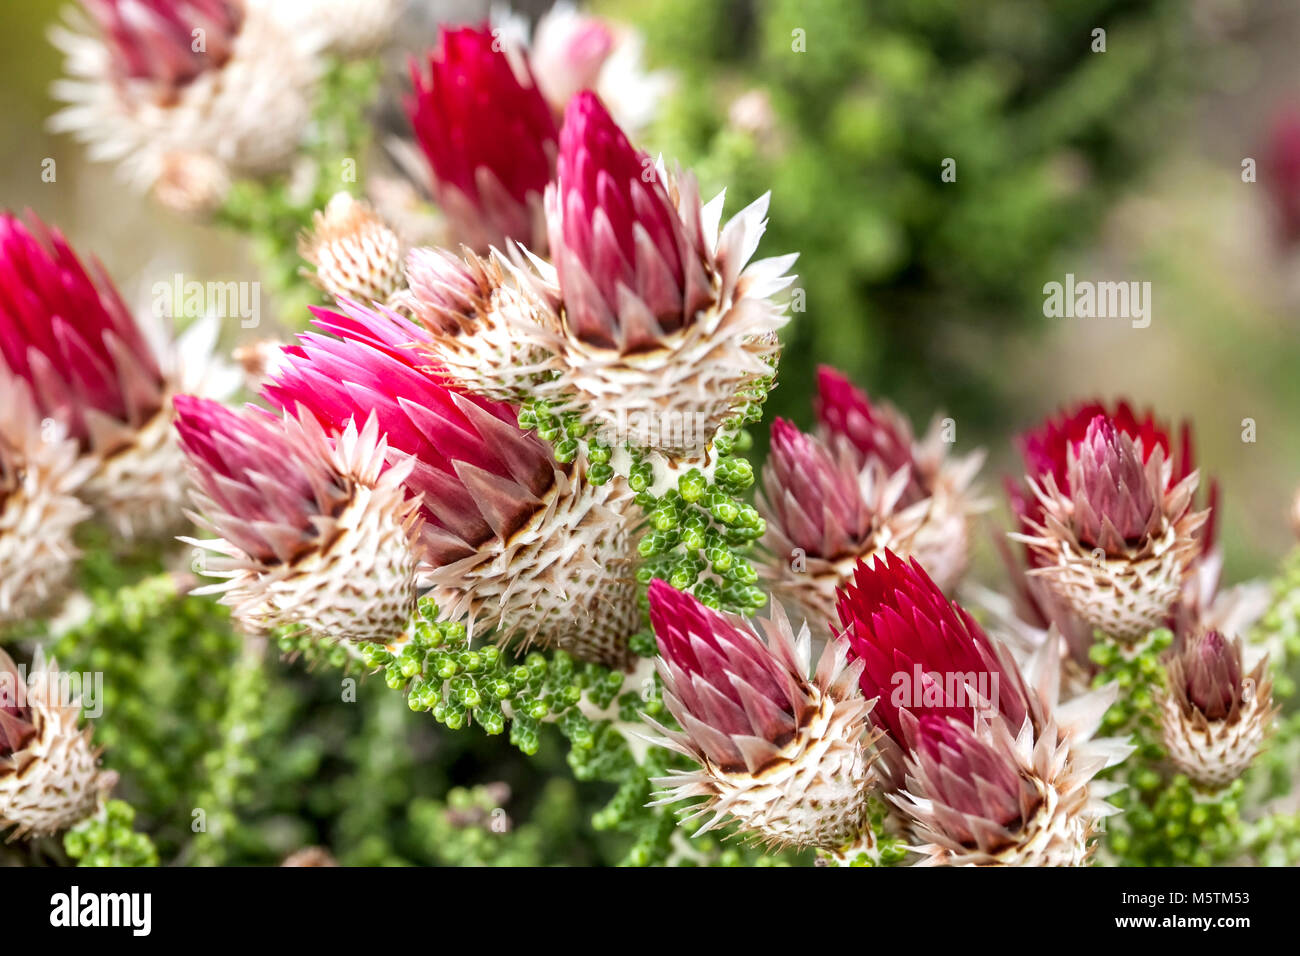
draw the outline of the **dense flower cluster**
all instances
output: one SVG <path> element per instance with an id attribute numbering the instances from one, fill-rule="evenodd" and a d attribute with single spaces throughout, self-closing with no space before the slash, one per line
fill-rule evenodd
<path id="1" fill-rule="evenodd" d="M 536 753 L 542 721 L 557 723 L 577 777 L 618 783 L 601 823 L 612 829 L 641 813 L 644 833 L 629 859 L 691 859 L 691 838 L 728 826 L 773 850 L 810 849 L 835 862 L 934 865 L 1083 865 L 1108 854 L 1101 821 L 1137 804 L 1135 822 L 1184 786 L 1220 808 L 1276 730 L 1273 664 L 1245 633 L 1262 612 L 1257 595 L 1219 590 L 1213 490 L 1201 507 L 1188 427 L 1179 435 L 1125 403 L 1082 402 L 1020 437 L 1025 479 L 1010 482 L 1012 598 L 966 588 L 982 451 L 956 452 L 955 421 L 938 416 L 925 434 L 830 366 L 818 369 L 812 433 L 776 417 L 761 472 L 743 456 L 777 370 L 794 254 L 755 259 L 768 220 L 766 194 L 723 222 L 724 195 L 702 203 L 694 174 L 657 161 L 635 143 L 662 85 L 639 71 L 636 36 L 562 3 L 529 32 L 513 22 L 444 28 L 411 67 L 405 113 L 440 224 L 438 245 L 415 242 L 372 201 L 329 187 L 294 227 L 308 292 L 334 300 L 303 315 L 292 342 L 259 341 L 246 405 L 233 404 L 230 372 L 207 361 L 216 327 L 202 320 L 177 344 L 128 307 L 98 263 L 86 268 L 61 235 L 33 217 L 0 216 L 0 628 L 54 613 L 73 586 L 82 525 L 98 515 L 119 538 L 180 540 L 193 549 L 186 589 L 219 596 L 233 616 L 240 660 L 228 684 L 230 733 L 208 760 L 237 774 L 245 711 L 265 688 L 257 659 L 269 634 L 287 654 L 371 668 L 450 730 L 473 724 Z M 70 59 L 57 126 L 74 131 L 174 207 L 214 208 L 235 182 L 284 173 L 300 153 L 325 58 L 373 53 L 393 36 L 399 3 L 86 0 L 93 23 L 58 36 Z M 125 811 L 100 807 L 116 776 L 100 769 L 76 701 L 58 696 L 58 670 L 39 656 L 30 678 L 0 651 L 0 826 L 24 837 L 78 826 L 95 834 Z M 437 831 L 482 823 L 476 812 L 435 820 Z M 994 613 L 978 618 L 965 607 L 969 592 Z M 333 858 L 319 847 L 286 865 Z M 187 516 L 209 536 L 185 535 Z"/>

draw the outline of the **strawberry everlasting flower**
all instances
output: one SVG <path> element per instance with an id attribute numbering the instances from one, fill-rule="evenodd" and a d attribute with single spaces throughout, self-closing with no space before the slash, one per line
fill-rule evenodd
<path id="1" fill-rule="evenodd" d="M 905 468 L 888 475 L 879 467 L 863 467 L 853 450 L 843 443 L 832 446 L 818 438 L 803 433 L 785 419 L 776 419 L 772 425 L 770 452 L 762 473 L 762 485 L 757 505 L 768 526 L 763 541 L 772 558 L 765 570 L 777 595 L 795 604 L 821 634 L 835 617 L 838 587 L 851 576 L 858 560 L 888 548 L 904 553 L 928 513 L 927 503 L 919 502 L 909 509 L 899 506 L 910 476 Z"/>
<path id="2" fill-rule="evenodd" d="M 52 660 L 47 664 L 39 652 L 26 679 L 5 652 L 0 649 L 0 831 L 10 830 L 10 839 L 51 834 L 64 829 L 95 813 L 117 780 L 117 774 L 99 768 L 99 752 L 91 744 L 91 727 L 80 728 L 81 705 L 64 700 L 69 684 Z"/>
<path id="3" fill-rule="evenodd" d="M 241 4 L 227 0 L 90 0 L 86 5 L 115 55 L 112 64 L 120 77 L 132 79 L 148 79 L 161 90 L 174 91 L 207 70 L 219 70 L 230 57 L 244 16 Z M 198 37 L 202 37 L 202 48 L 196 49 Z"/>
<path id="4" fill-rule="evenodd" d="M 871 564 L 859 562 L 852 581 L 842 589 L 838 615 L 852 656 L 865 662 L 860 681 L 864 696 L 880 698 L 872 717 L 897 744 L 906 744 L 908 730 L 922 713 L 953 718 L 972 725 L 977 712 L 999 713 L 1018 729 L 1030 712 L 1028 694 L 1016 667 L 963 608 L 948 599 L 914 558 L 907 562 L 889 550 Z"/>
<path id="5" fill-rule="evenodd" d="M 208 212 L 220 205 L 235 175 L 262 176 L 288 167 L 310 118 L 318 69 L 319 35 L 293 29 L 278 18 L 285 0 L 82 0 L 94 22 L 94 29 L 81 17 L 69 17 L 70 28 L 57 27 L 51 39 L 64 51 L 66 77 L 55 84 L 53 94 L 68 105 L 50 120 L 54 131 L 72 133 L 90 146 L 92 159 L 120 161 L 126 177 L 140 190 L 153 190 L 157 198 L 183 212 Z"/>
<path id="6" fill-rule="evenodd" d="M 769 300 L 794 279 L 785 274 L 793 256 L 749 262 L 763 231 L 767 196 L 748 207 L 719 232 L 722 197 L 701 206 L 693 177 L 671 176 L 630 144 L 594 94 L 582 91 L 567 106 L 555 181 L 547 188 L 545 207 L 553 268 L 534 260 L 541 287 L 556 286 L 563 309 L 552 319 L 508 313 L 494 319 L 549 356 L 548 375 L 539 377 L 535 368 L 522 369 L 504 383 L 550 401 L 555 409 L 574 412 L 588 425 L 611 432 L 610 440 L 658 452 L 672 462 L 695 461 L 710 469 L 709 447 L 720 425 L 746 403 L 741 392 L 769 377 L 777 344 L 774 333 L 785 322 L 784 307 Z"/>
<path id="7" fill-rule="evenodd" d="M 1029 493 L 1012 497 L 1022 531 L 1014 536 L 1029 547 L 1031 570 L 1059 600 L 1087 624 L 1129 643 L 1167 619 L 1207 541 L 1203 527 L 1210 512 L 1190 509 L 1199 479 L 1191 464 L 1190 439 L 1185 428 L 1180 448 L 1169 458 L 1170 439 L 1149 414 L 1139 420 L 1123 402 L 1113 415 L 1091 404 L 1047 422 L 1021 441 L 1029 474 L 1025 477 Z"/>
<path id="8" fill-rule="evenodd" d="M 254 628 L 296 623 L 320 638 L 390 642 L 403 632 L 415 607 L 415 557 L 412 549 L 420 520 L 400 484 L 409 465 L 383 472 L 386 449 L 373 416 L 359 432 L 351 420 L 337 440 L 331 440 L 311 415 L 285 416 L 283 421 L 253 406 L 240 414 L 209 400 L 178 396 L 176 426 L 198 491 L 194 497 L 206 517 L 197 519 L 218 535 L 215 541 L 187 541 L 221 556 L 204 562 L 203 572 L 226 580 L 195 593 L 222 593 L 239 618 Z"/>
<path id="9" fill-rule="evenodd" d="M 846 448 L 861 469 L 875 473 L 877 486 L 888 479 L 893 494 L 878 519 L 906 527 L 906 536 L 895 535 L 893 540 L 882 543 L 899 553 L 916 556 L 945 591 L 955 587 L 964 572 L 969 560 L 969 525 L 971 516 L 982 508 L 982 503 L 973 498 L 971 485 L 984 459 L 982 450 L 961 457 L 949 454 L 953 438 L 945 434 L 943 420 L 936 416 L 924 438 L 917 440 L 907 419 L 888 403 L 874 402 L 837 370 L 823 365 L 817 372 L 818 392 L 815 403 L 820 437 L 833 448 Z M 847 579 L 852 567 L 841 568 L 840 581 Z"/>
<path id="10" fill-rule="evenodd" d="M 441 29 L 436 47 L 429 53 L 427 76 L 413 60 L 411 67 L 414 92 L 406 101 L 407 114 L 433 175 L 435 196 L 453 224 L 457 240 L 482 253 L 513 238 L 541 251 L 545 236 L 541 228 L 541 198 L 554 170 L 557 132 L 554 119 L 525 64 L 513 61 L 491 30 L 486 26 L 477 28 Z"/>
<path id="11" fill-rule="evenodd" d="M 162 330 L 146 330 L 132 316 L 101 266 L 95 261 L 87 271 L 61 235 L 30 214 L 25 223 L 6 212 L 0 215 L 0 365 L 26 383 L 39 415 L 76 442 L 79 452 L 96 463 L 83 495 L 125 535 L 173 533 L 179 517 L 184 485 L 177 480 L 181 460 L 171 435 L 169 395 L 175 390 L 196 390 L 223 395 L 234 382 L 209 360 L 216 333 L 216 318 L 196 322 L 175 345 L 154 351 Z"/>
<path id="12" fill-rule="evenodd" d="M 660 650 L 658 669 L 664 684 L 665 704 L 683 730 L 677 733 L 654 724 L 666 736 L 665 744 L 694 760 L 700 768 L 658 781 L 673 788 L 660 802 L 666 803 L 701 795 L 709 797 L 694 814 L 714 814 L 704 829 L 712 828 L 730 814 L 746 828 L 773 843 L 841 850 L 851 845 L 867 848 L 872 835 L 866 821 L 869 761 L 864 738 L 870 706 L 856 690 L 856 666 L 847 666 L 843 647 L 828 646 L 810 676 L 810 635 L 806 625 L 796 638 L 782 613 L 760 624 L 766 640 L 744 619 L 710 610 L 693 597 L 656 578 L 649 589 L 651 619 Z"/>
<path id="13" fill-rule="evenodd" d="M 424 583 L 432 587 L 439 606 L 452 616 L 491 617 L 502 641 L 512 637 L 563 647 L 584 658 L 622 665 L 628 661 L 627 638 L 636 628 L 635 580 L 629 569 L 635 543 L 624 511 L 630 507 L 630 492 L 613 482 L 596 487 L 587 483 L 585 461 L 562 467 L 536 434 L 519 429 L 515 407 L 458 391 L 424 355 L 429 333 L 389 311 L 374 312 L 344 300 L 342 312 L 314 309 L 319 333 L 303 334 L 298 345 L 284 349 L 284 361 L 263 393 L 269 401 L 286 410 L 302 407 L 330 431 L 339 431 L 353 416 L 373 414 L 387 441 L 389 464 L 409 469 L 401 479 L 409 496 L 418 498 L 424 522 L 419 543 Z"/>
<path id="14" fill-rule="evenodd" d="M 844 588 L 839 612 L 844 631 L 838 638 L 863 665 L 860 682 L 864 696 L 878 698 L 871 717 L 888 735 L 880 741 L 890 800 L 928 865 L 1084 865 L 1098 819 L 1114 811 L 1103 800 L 1116 786 L 1092 779 L 1098 771 L 1123 759 L 1132 749 L 1117 740 L 1091 739 L 1116 693 L 1113 686 L 1076 698 L 1058 709 L 1058 638 L 1046 641 L 1023 673 L 1035 677 L 1032 685 L 1000 645 L 994 644 L 964 609 L 948 599 L 914 559 L 909 564 L 888 551 L 871 565 L 860 563 L 853 583 Z"/>
<path id="15" fill-rule="evenodd" d="M 1188 638 L 1166 661 L 1167 691 L 1163 698 L 1163 737 L 1170 759 L 1179 770 L 1204 787 L 1215 789 L 1226 786 L 1246 771 L 1271 732 L 1279 709 L 1272 705 L 1270 672 L 1266 656 L 1247 676 L 1240 640 L 1228 641 L 1219 631 L 1211 631 Z"/>

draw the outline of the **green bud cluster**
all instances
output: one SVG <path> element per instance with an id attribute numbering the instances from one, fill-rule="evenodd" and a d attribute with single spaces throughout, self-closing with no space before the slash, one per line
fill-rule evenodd
<path id="1" fill-rule="evenodd" d="M 121 799 L 114 799 L 106 802 L 99 812 L 74 826 L 63 835 L 63 845 L 66 852 L 79 866 L 100 867 L 114 866 L 121 867 L 157 866 L 160 862 L 157 851 L 149 835 L 134 830 L 135 810 L 131 805 Z"/>
<path id="2" fill-rule="evenodd" d="M 1145 769 L 1135 774 L 1132 788 L 1110 798 L 1124 813 L 1107 819 L 1106 847 L 1126 865 L 1159 866 L 1209 866 L 1226 862 L 1241 851 L 1243 836 L 1240 801 L 1244 784 L 1239 780 L 1215 795 L 1202 792 L 1184 775 L 1176 775 L 1166 782 L 1153 771 Z"/>
<path id="3" fill-rule="evenodd" d="M 1126 765 L 1136 762 L 1146 763 L 1163 757 L 1160 726 L 1161 716 L 1158 694 L 1163 685 L 1165 670 L 1161 658 L 1172 642 L 1172 633 L 1164 628 L 1153 632 L 1134 649 L 1122 649 L 1100 635 L 1089 651 L 1090 660 L 1100 669 L 1093 679 L 1093 687 L 1100 687 L 1113 682 L 1119 686 L 1118 698 L 1103 718 L 1099 734 L 1104 736 L 1136 734 L 1139 751 Z"/>

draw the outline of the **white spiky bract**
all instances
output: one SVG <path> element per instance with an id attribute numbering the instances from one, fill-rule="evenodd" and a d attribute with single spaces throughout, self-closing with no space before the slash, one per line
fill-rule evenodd
<path id="1" fill-rule="evenodd" d="M 244 624 L 253 628 L 298 625 L 317 638 L 390 643 L 406 629 L 416 604 L 414 540 L 420 527 L 416 503 L 406 497 L 401 483 L 410 469 L 409 461 L 384 469 L 388 448 L 372 416 L 359 431 L 354 422 L 332 440 L 310 414 L 284 418 L 284 427 L 295 445 L 331 471 L 338 484 L 338 499 L 331 512 L 313 516 L 311 529 L 285 529 L 285 535 L 302 535 L 304 545 L 292 560 L 268 562 L 221 537 L 209 540 L 181 539 L 217 557 L 203 557 L 201 572 L 224 581 L 196 589 L 194 594 L 218 594 Z M 196 493 L 196 501 L 208 517 L 194 516 L 196 521 L 220 534 L 221 510 L 209 497 Z M 240 521 L 240 516 L 226 516 L 226 520 Z"/>
<path id="2" fill-rule="evenodd" d="M 325 210 L 313 213 L 313 229 L 299 239 L 299 251 L 303 258 L 316 269 L 309 276 L 316 285 L 337 298 L 346 298 L 366 302 L 386 302 L 402 285 L 402 253 L 400 239 L 366 202 L 357 200 L 344 191 L 330 198 Z"/>
<path id="3" fill-rule="evenodd" d="M 78 456 L 78 442 L 65 436 L 55 421 L 42 421 L 27 383 L 13 376 L 0 364 L 0 625 L 23 620 L 51 604 L 61 595 L 78 553 L 72 537 L 75 527 L 92 512 L 76 495 L 93 468 L 93 461 Z"/>
<path id="4" fill-rule="evenodd" d="M 315 37 L 289 31 L 277 19 L 269 0 L 245 0 L 241 22 L 228 57 L 220 66 L 207 69 L 177 87 L 162 87 L 150 80 L 116 75 L 114 50 L 80 15 L 70 14 L 68 25 L 54 28 L 51 40 L 64 52 L 66 77 L 53 84 L 54 96 L 68 105 L 49 120 L 52 131 L 71 133 L 88 145 L 91 160 L 119 162 L 127 179 L 139 190 L 150 190 L 169 167 L 185 157 L 206 157 L 234 175 L 262 175 L 286 168 L 294 156 L 310 118 L 319 67 Z"/>
<path id="5" fill-rule="evenodd" d="M 585 464 L 580 458 L 568 473 L 556 468 L 554 485 L 545 493 L 525 525 L 505 539 L 497 535 L 464 558 L 439 566 L 423 566 L 420 583 L 427 586 L 445 618 L 493 628 L 500 641 L 562 649 L 581 660 L 594 661 L 616 669 L 628 667 L 633 659 L 628 640 L 640 628 L 639 588 L 635 575 L 637 534 L 632 495 L 625 482 L 615 479 L 598 486 L 587 481 Z"/>
<path id="6" fill-rule="evenodd" d="M 0 829 L 13 828 L 9 839 L 50 834 L 65 829 L 95 812 L 116 782 L 117 774 L 99 768 L 99 752 L 91 747 L 91 727 L 78 728 L 81 709 L 79 701 L 66 699 L 70 685 L 52 660 L 46 666 L 39 653 L 25 684 L 17 689 L 18 671 L 0 650 L 0 677 L 6 681 L 0 692 L 21 691 L 24 714 L 20 719 L 30 730 L 30 737 L 13 751 L 0 756 Z"/>
<path id="7" fill-rule="evenodd" d="M 850 845 L 869 850 L 874 841 L 868 821 L 868 792 L 872 781 L 868 714 L 872 706 L 857 689 L 858 665 L 849 665 L 843 645 L 827 645 L 811 672 L 811 634 L 805 624 L 796 636 L 781 609 L 774 605 L 772 618 L 759 621 L 767 652 L 787 683 L 785 692 L 797 705 L 788 739 L 771 740 L 752 734 L 735 734 L 711 726 L 684 704 L 683 695 L 700 677 L 661 656 L 655 663 L 664 685 L 664 702 L 683 730 L 670 730 L 646 718 L 664 737 L 659 743 L 688 757 L 699 766 L 653 781 L 666 790 L 652 805 L 663 805 L 700 797 L 705 798 L 684 817 L 685 822 L 708 816 L 699 834 L 719 826 L 733 817 L 744 832 L 772 845 L 820 848 L 836 852 Z M 757 692 L 739 673 L 730 679 L 750 713 Z M 739 753 L 743 759 L 737 765 L 725 766 L 714 757 L 723 750 Z M 726 618 L 734 627 L 747 629 L 759 643 L 758 631 L 740 617 Z M 756 732 L 760 718 L 753 718 Z"/>

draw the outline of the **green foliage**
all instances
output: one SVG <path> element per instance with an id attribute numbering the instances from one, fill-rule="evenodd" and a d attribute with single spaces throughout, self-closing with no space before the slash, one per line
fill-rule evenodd
<path id="1" fill-rule="evenodd" d="M 70 858 L 77 861 L 77 865 L 94 867 L 115 866 L 134 867 L 159 865 L 158 852 L 147 834 L 133 830 L 135 811 L 129 804 L 121 800 L 109 800 L 99 813 L 84 820 L 65 833 L 63 838 L 64 848 Z"/>
<path id="2" fill-rule="evenodd" d="M 1181 5 L 1164 0 L 1086 0 L 1066 5 L 1043 0 L 988 4 L 956 0 L 761 0 L 637 0 L 610 6 L 610 15 L 633 19 L 646 31 L 651 55 L 683 77 L 649 140 L 655 149 L 698 171 L 706 198 L 725 185 L 734 203 L 773 192 L 765 252 L 797 252 L 807 311 L 785 330 L 784 380 L 792 386 L 775 394 L 776 413 L 807 421 L 806 393 L 816 361 L 832 361 L 856 380 L 926 415 L 939 405 L 960 409 L 965 419 L 985 425 L 997 419 L 995 366 L 970 362 L 972 347 L 994 355 L 995 337 L 1042 322 L 1041 288 L 1056 272 L 1061 254 L 1088 241 L 1112 197 L 1139 174 L 1158 130 L 1189 81 L 1190 54 Z M 766 98 L 771 119 L 729 121 L 728 112 L 739 97 L 754 90 Z M 1092 52 L 1092 29 L 1107 29 L 1106 52 Z M 956 160 L 956 182 L 941 180 L 941 163 Z"/>

